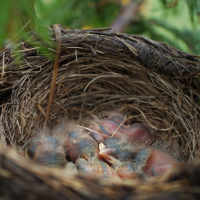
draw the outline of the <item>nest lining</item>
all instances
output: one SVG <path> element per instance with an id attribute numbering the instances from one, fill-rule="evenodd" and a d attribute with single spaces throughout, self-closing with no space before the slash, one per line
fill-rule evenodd
<path id="1" fill-rule="evenodd" d="M 145 37 L 107 32 L 103 32 L 100 30 L 70 30 L 60 27 L 62 37 L 61 50 L 53 99 L 48 120 L 48 126 L 52 128 L 62 121 L 65 117 L 71 120 L 75 120 L 78 125 L 86 126 L 84 119 L 92 119 L 94 115 L 102 118 L 104 111 L 108 111 L 117 110 L 123 113 L 134 122 L 145 122 L 154 130 L 155 140 L 160 141 L 169 141 L 172 149 L 176 148 L 182 160 L 190 160 L 197 156 L 200 148 L 199 137 L 199 80 L 198 76 L 199 72 L 199 65 L 198 56 L 188 54 L 160 42 L 153 41 Z M 2 127 L 1 140 L 8 145 L 14 146 L 18 145 L 22 146 L 27 140 L 37 132 L 35 126 L 43 126 L 49 101 L 49 95 L 51 88 L 52 72 L 54 65 L 51 61 L 39 54 L 37 48 L 33 48 L 25 41 L 18 44 L 18 47 L 22 53 L 23 62 L 15 60 L 14 54 L 18 52 L 12 52 L 10 48 L 3 48 L 0 54 L 2 69 L 2 74 L 0 90 L 2 95 L 0 99 L 2 111 L 1 113 Z M 54 37 L 52 34 L 52 40 L 55 41 Z"/>

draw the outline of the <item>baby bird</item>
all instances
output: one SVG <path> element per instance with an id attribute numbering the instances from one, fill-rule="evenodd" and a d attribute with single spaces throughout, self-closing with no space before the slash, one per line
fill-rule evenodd
<path id="1" fill-rule="evenodd" d="M 119 140 L 121 139 L 114 137 L 110 137 L 112 138 L 107 138 L 103 143 L 99 144 L 99 150 L 100 150 L 99 154 L 110 164 L 119 164 L 124 161 L 127 160 L 132 160 L 134 157 L 133 152 L 129 150 L 129 149 L 126 142 L 123 141 L 125 140 Z"/>
<path id="2" fill-rule="evenodd" d="M 102 142 L 99 146 L 100 151 L 99 153 L 108 163 L 112 165 L 119 177 L 126 178 L 133 178 L 143 174 L 142 170 L 146 163 L 147 157 L 149 156 L 147 151 L 146 149 L 138 150 L 138 152 L 136 152 L 132 151 L 127 141 L 123 139 L 124 140 L 114 137 L 106 139 L 103 143 Z"/>
<path id="3" fill-rule="evenodd" d="M 143 168 L 145 167 L 147 159 L 148 159 L 149 154 L 148 149 L 140 149 L 135 155 L 133 160 L 123 162 L 119 165 L 114 165 L 116 173 L 122 178 L 131 178 L 140 177 L 145 178 L 146 176 L 144 172 L 143 173 Z"/>
<path id="4" fill-rule="evenodd" d="M 67 135 L 66 144 L 67 152 L 71 159 L 71 161 L 75 163 L 80 174 L 92 177 L 96 176 L 108 177 L 113 175 L 114 174 L 114 170 L 106 163 L 100 160 L 99 152 L 98 148 L 98 144 L 91 136 L 86 133 L 82 132 L 71 132 Z"/>
<path id="5" fill-rule="evenodd" d="M 102 120 L 92 124 L 89 128 L 95 131 L 90 133 L 90 135 L 99 143 L 103 142 L 103 140 L 108 139 L 106 138 L 114 136 L 118 138 L 122 138 L 125 134 L 128 138 L 136 140 L 139 142 L 144 142 L 151 138 L 151 132 L 149 128 L 145 125 L 141 123 L 135 123 L 132 125 L 125 125 L 121 116 L 115 115 L 114 117 L 113 114 L 110 118 L 104 119 Z"/>
<path id="6" fill-rule="evenodd" d="M 46 136 L 48 137 L 41 137 L 43 138 L 37 137 L 36 137 L 28 141 L 27 144 L 25 144 L 24 148 L 28 157 L 32 159 L 38 163 L 51 166 L 64 166 L 66 162 L 65 154 L 64 149 L 59 143 L 57 139 L 55 137 L 51 136 Z"/>
<path id="7" fill-rule="evenodd" d="M 93 131 L 89 133 L 90 136 L 94 139 L 95 139 L 98 144 L 102 143 L 104 141 L 104 137 L 102 135 L 101 136 L 99 132 L 93 132 Z M 91 125 L 90 128 L 90 129 L 94 130 L 95 128 L 94 129 Z"/>
<path id="8" fill-rule="evenodd" d="M 142 146 L 138 144 L 132 143 L 132 148 L 130 142 L 121 141 L 117 138 L 109 138 L 99 145 L 100 152 L 99 153 L 105 160 L 113 166 L 120 177 L 126 177 L 124 178 L 134 177 L 140 175 L 144 173 L 150 176 L 160 175 L 162 174 L 171 167 L 177 164 L 179 162 L 173 156 L 164 151 L 154 148 Z"/>
<path id="9" fill-rule="evenodd" d="M 99 157 L 98 150 L 98 144 L 89 134 L 82 132 L 71 132 L 66 136 L 65 146 L 67 150 L 67 153 L 70 157 L 72 162 L 75 163 L 78 158 L 83 158 L 88 161 L 92 162 L 93 159 Z"/>
<path id="10" fill-rule="evenodd" d="M 80 175 L 84 175 L 88 177 L 92 177 L 96 176 L 97 171 L 95 167 L 86 160 L 83 158 L 79 158 L 76 162 L 75 164 Z"/>
<path id="11" fill-rule="evenodd" d="M 156 149 L 157 148 L 153 148 L 149 149 L 150 156 L 149 157 L 146 165 L 144 169 L 144 172 L 149 175 L 152 176 L 161 175 L 166 171 L 173 166 L 176 166 L 179 162 L 174 156 L 162 150 Z"/>
<path id="12" fill-rule="evenodd" d="M 84 175 L 88 177 L 93 178 L 97 176 L 105 178 L 112 177 L 118 177 L 114 170 L 106 163 L 100 160 L 96 159 L 94 159 L 92 163 L 89 162 L 82 158 L 81 158 L 76 161 L 76 165 L 78 170 L 81 175 Z"/>

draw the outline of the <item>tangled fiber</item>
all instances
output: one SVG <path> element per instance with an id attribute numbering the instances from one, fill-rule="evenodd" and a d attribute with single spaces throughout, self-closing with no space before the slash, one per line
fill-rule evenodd
<path id="1" fill-rule="evenodd" d="M 200 84 L 199 78 L 200 68 L 199 56 L 188 54 L 168 45 L 141 36 L 110 32 L 106 29 L 80 30 L 70 30 L 58 25 L 49 28 L 52 42 L 56 44 L 54 49 L 49 49 L 55 56 L 55 62 L 40 54 L 40 47 L 31 47 L 27 41 L 21 41 L 14 50 L 10 45 L 0 51 L 1 73 L 0 95 L 1 109 L 1 122 L 0 135 L 1 139 L 0 154 L 0 196 L 5 199 L 29 198 L 40 199 L 46 198 L 51 199 L 124 199 L 128 198 L 145 199 L 182 199 L 186 197 L 196 199 L 200 198 L 200 161 L 198 157 L 200 149 L 200 132 L 199 125 L 200 117 L 199 94 Z M 61 122 L 63 118 L 75 121 L 78 126 L 86 126 L 84 119 L 91 119 L 95 116 L 104 117 L 104 113 L 114 110 L 121 112 L 132 122 L 146 122 L 154 132 L 154 140 L 163 145 L 163 143 L 169 144 L 169 148 L 178 154 L 185 163 L 180 164 L 179 168 L 173 169 L 162 177 L 153 178 L 146 181 L 136 180 L 117 181 L 104 179 L 91 180 L 70 174 L 61 169 L 55 169 L 37 165 L 17 154 L 15 150 L 16 146 L 21 146 L 38 131 L 35 127 L 51 129 Z M 20 51 L 21 60 L 15 58 Z M 36 35 L 32 33 L 34 39 L 39 40 Z"/>

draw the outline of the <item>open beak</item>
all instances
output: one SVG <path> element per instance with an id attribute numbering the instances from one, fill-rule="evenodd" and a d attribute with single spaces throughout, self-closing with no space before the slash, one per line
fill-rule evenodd
<path id="1" fill-rule="evenodd" d="M 99 153 L 108 163 L 113 164 L 117 164 L 121 163 L 119 160 L 110 155 L 111 151 L 111 148 L 107 148 L 103 143 L 100 143 L 99 146 L 99 151 L 100 149 Z"/>

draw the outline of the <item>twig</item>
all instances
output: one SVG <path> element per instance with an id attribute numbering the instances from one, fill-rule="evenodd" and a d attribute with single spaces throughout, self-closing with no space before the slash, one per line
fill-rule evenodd
<path id="1" fill-rule="evenodd" d="M 55 24 L 53 27 L 55 32 L 56 44 L 55 60 L 54 65 L 53 73 L 52 78 L 51 89 L 50 87 L 49 101 L 46 114 L 45 119 L 44 127 L 46 126 L 46 122 L 48 121 L 51 105 L 53 100 L 53 96 L 55 88 L 56 83 L 57 75 L 59 64 L 60 55 L 61 51 L 61 47 L 62 39 L 60 27 L 58 24 Z"/>

